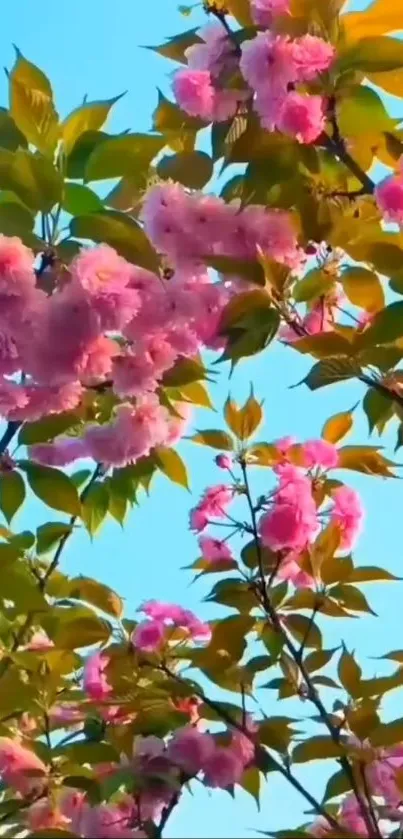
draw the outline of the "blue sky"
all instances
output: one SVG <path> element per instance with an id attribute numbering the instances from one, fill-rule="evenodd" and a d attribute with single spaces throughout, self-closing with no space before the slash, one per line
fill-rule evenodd
<path id="1" fill-rule="evenodd" d="M 138 45 L 161 43 L 165 38 L 198 23 L 202 16 L 198 9 L 187 20 L 177 12 L 177 0 L 156 0 L 147 4 L 137 0 L 72 0 L 56 3 L 20 0 L 5 10 L 0 31 L 0 47 L 3 65 L 10 67 L 14 60 L 13 43 L 49 75 L 54 87 L 58 109 L 63 116 L 80 103 L 85 94 L 89 100 L 109 98 L 127 89 L 128 94 L 117 104 L 110 128 L 117 130 L 147 131 L 157 99 L 156 86 L 162 87 L 167 94 L 174 65 Z M 201 582 L 189 587 L 191 576 L 179 569 L 197 557 L 196 541 L 187 529 L 188 511 L 206 485 L 221 480 L 213 462 L 214 453 L 185 442 L 179 447 L 189 466 L 193 497 L 160 477 L 149 499 L 144 497 L 123 531 L 113 523 L 107 524 L 93 545 L 84 533 L 78 533 L 66 552 L 65 562 L 69 572 L 94 575 L 115 587 L 126 599 L 128 614 L 144 599 L 151 597 L 184 603 L 208 618 L 214 614 L 201 600 L 207 587 Z M 265 400 L 266 425 L 261 437 L 270 440 L 288 433 L 304 439 L 319 435 L 326 417 L 339 410 L 349 410 L 363 394 L 363 388 L 352 383 L 312 393 L 303 387 L 291 389 L 308 371 L 310 362 L 292 351 L 277 346 L 252 361 L 241 364 L 229 384 L 225 365 L 216 386 L 211 387 L 218 414 L 200 410 L 195 423 L 199 428 L 221 426 L 220 412 L 229 390 L 240 399 L 246 398 L 252 379 L 257 397 Z M 270 778 L 259 815 L 247 794 L 238 795 L 234 803 L 227 794 L 210 794 L 198 784 L 192 796 L 186 795 L 171 822 L 167 834 L 172 837 L 250 836 L 254 829 L 266 830 L 294 826 L 303 816 L 299 797 L 275 778 Z M 367 510 L 367 524 L 357 551 L 357 561 L 367 564 L 384 564 L 398 575 L 403 564 L 401 540 L 396 538 L 403 497 L 400 482 L 344 475 L 361 493 Z M 402 592 L 400 584 L 372 589 L 372 604 L 381 617 L 346 623 L 327 623 L 329 648 L 344 639 L 370 658 L 400 645 L 395 636 Z M 287 703 L 279 706 L 267 691 L 262 701 L 266 713 L 301 713 L 298 705 Z M 363 443 L 367 438 L 366 421 L 359 408 L 353 440 Z M 47 512 L 33 501 L 28 524 L 39 524 Z M 6 103 L 6 77 L 0 78 L 0 104 Z M 307 773 L 314 783 L 322 777 L 316 768 Z M 259 474 L 259 487 L 264 487 L 265 475 Z M 394 711 L 395 698 L 387 710 Z"/>

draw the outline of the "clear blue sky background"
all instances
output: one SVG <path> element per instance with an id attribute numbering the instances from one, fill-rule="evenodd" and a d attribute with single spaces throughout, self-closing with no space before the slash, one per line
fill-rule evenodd
<path id="1" fill-rule="evenodd" d="M 14 59 L 12 44 L 16 43 L 26 57 L 38 64 L 52 79 L 59 111 L 63 116 L 80 103 L 85 93 L 89 100 L 109 98 L 127 89 L 127 96 L 118 103 L 110 127 L 115 130 L 147 131 L 157 99 L 157 85 L 169 93 L 170 75 L 175 66 L 138 45 L 160 43 L 167 37 L 196 24 L 203 18 L 199 8 L 187 20 L 178 13 L 176 0 L 115 0 L 71 0 L 57 3 L 20 0 L 4 9 L 0 31 L 1 63 L 10 68 Z M 70 572 L 94 575 L 116 588 L 125 598 L 129 615 L 145 597 L 185 603 L 207 618 L 216 613 L 200 602 L 207 588 L 202 581 L 189 588 L 191 577 L 179 569 L 197 558 L 196 540 L 188 530 L 188 511 L 206 485 L 221 480 L 211 451 L 184 442 L 180 448 L 189 465 L 193 497 L 160 478 L 149 498 L 144 497 L 123 531 L 113 523 L 108 523 L 93 545 L 84 533 L 78 533 L 66 552 L 65 563 Z M 364 393 L 362 389 L 349 383 L 312 394 L 304 388 L 290 389 L 309 370 L 309 362 L 292 351 L 276 346 L 255 359 L 239 366 L 230 384 L 232 394 L 244 400 L 253 379 L 257 396 L 264 399 L 267 419 L 264 438 L 270 440 L 288 433 L 304 439 L 319 435 L 325 419 L 336 411 L 350 409 Z M 275 778 L 270 778 L 259 815 L 249 795 L 237 794 L 235 804 L 227 794 L 210 793 L 197 784 L 193 797 L 186 795 L 169 825 L 169 837 L 224 837 L 253 835 L 253 829 L 267 830 L 295 826 L 302 818 L 301 802 L 295 794 Z M 383 564 L 398 575 L 402 570 L 403 551 L 399 535 L 403 494 L 400 482 L 344 474 L 344 478 L 361 491 L 367 510 L 367 524 L 355 557 L 363 564 Z M 381 617 L 326 625 L 329 646 L 337 645 L 343 637 L 368 658 L 398 647 L 402 589 L 399 585 L 372 588 L 372 604 Z M 267 713 L 301 713 L 301 707 L 289 701 L 279 705 L 268 691 L 260 699 Z M 220 412 L 228 392 L 227 367 L 222 368 L 219 382 L 211 391 Z M 201 410 L 196 423 L 198 427 L 218 427 L 222 422 L 219 414 Z M 358 409 L 354 441 L 363 443 L 367 438 L 366 420 Z M 28 523 L 33 526 L 45 520 L 46 510 L 33 501 Z M 314 768 L 304 775 L 317 787 L 321 786 L 322 769 Z M 0 78 L 0 104 L 6 104 L 6 77 Z M 389 704 L 388 713 L 399 715 L 398 694 Z M 372 674 L 377 663 L 370 661 L 368 673 Z M 259 487 L 264 487 L 265 476 L 259 475 Z M 400 112 L 390 97 L 394 115 Z"/>

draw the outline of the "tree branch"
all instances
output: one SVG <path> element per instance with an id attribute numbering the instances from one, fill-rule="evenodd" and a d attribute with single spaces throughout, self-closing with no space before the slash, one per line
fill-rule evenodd
<path id="1" fill-rule="evenodd" d="M 302 658 L 301 652 L 294 644 L 285 630 L 268 594 L 265 579 L 261 547 L 253 501 L 250 490 L 246 462 L 241 460 L 242 473 L 252 522 L 253 533 L 258 560 L 259 572 L 261 576 L 261 603 L 273 627 L 283 637 L 284 645 L 298 668 L 307 689 L 307 697 L 315 707 L 332 740 L 336 745 L 340 747 L 340 732 L 332 723 L 326 708 L 312 683 L 310 674 L 306 668 Z M 349 782 L 357 800 L 361 814 L 367 828 L 369 837 L 377 837 L 377 823 L 373 824 L 372 816 L 366 805 L 365 798 L 356 782 L 353 769 L 347 757 L 343 755 L 338 760 Z"/>
<path id="2" fill-rule="evenodd" d="M 6 429 L 0 441 L 0 456 L 4 454 L 8 446 L 16 434 L 18 430 L 22 424 L 20 421 L 9 421 Z"/>

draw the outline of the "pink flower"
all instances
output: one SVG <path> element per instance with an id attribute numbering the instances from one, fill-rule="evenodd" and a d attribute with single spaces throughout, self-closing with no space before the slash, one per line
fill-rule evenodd
<path id="1" fill-rule="evenodd" d="M 315 468 L 319 468 L 326 470 L 336 467 L 339 459 L 338 452 L 335 446 L 326 440 L 319 439 L 308 441 L 302 445 L 302 450 L 306 468 L 310 469 Z"/>
<path id="2" fill-rule="evenodd" d="M 232 64 L 236 70 L 236 58 L 234 48 L 226 32 L 221 23 L 212 23 L 205 26 L 199 30 L 198 35 L 202 40 L 188 48 L 185 53 L 189 69 L 201 71 L 209 71 L 213 78 L 219 77 L 224 67 Z"/>
<path id="3" fill-rule="evenodd" d="M 293 41 L 292 48 L 292 55 L 296 72 L 296 81 L 311 81 L 320 73 L 328 69 L 334 59 L 335 49 L 331 44 L 319 37 L 307 34 Z"/>
<path id="4" fill-rule="evenodd" d="M 332 829 L 328 821 L 324 817 L 320 816 L 310 825 L 309 830 L 309 834 L 320 839 L 323 837 L 327 837 Z"/>
<path id="5" fill-rule="evenodd" d="M 86 661 L 84 666 L 83 685 L 85 691 L 92 700 L 102 700 L 108 697 L 111 693 L 112 689 L 108 682 L 104 671 L 108 665 L 110 659 L 104 653 L 98 652 L 91 655 Z"/>
<path id="6" fill-rule="evenodd" d="M 167 439 L 167 445 L 172 446 L 179 442 L 187 430 L 190 422 L 193 411 L 192 404 L 182 402 L 175 404 L 175 409 L 181 416 L 171 416 L 169 422 L 169 431 Z"/>
<path id="7" fill-rule="evenodd" d="M 181 607 L 174 604 L 168 604 L 158 601 L 152 600 L 143 603 L 139 610 L 146 614 L 148 618 L 166 623 L 170 623 L 177 622 L 180 618 L 183 611 Z"/>
<path id="8" fill-rule="evenodd" d="M 54 647 L 54 643 L 47 635 L 43 630 L 39 630 L 33 634 L 28 644 L 22 648 L 31 651 L 45 652 L 50 650 Z"/>
<path id="9" fill-rule="evenodd" d="M 62 438 L 56 439 L 54 443 L 47 443 L 37 444 L 29 448 L 29 454 L 31 459 L 41 464 L 53 466 L 64 466 L 76 460 L 87 456 L 87 452 L 83 440 L 79 438 Z"/>
<path id="10" fill-rule="evenodd" d="M 403 227 L 403 172 L 399 173 L 401 174 L 388 176 L 377 186 L 374 193 L 377 204 L 386 221 L 390 222 L 394 222 Z"/>
<path id="11" fill-rule="evenodd" d="M 80 728 L 82 722 L 85 717 L 85 713 L 83 709 L 73 704 L 67 705 L 69 704 L 61 703 L 63 704 L 52 706 L 49 715 L 51 724 L 56 728 L 69 727 Z"/>
<path id="12" fill-rule="evenodd" d="M 368 835 L 368 831 L 364 820 L 361 814 L 360 806 L 354 793 L 346 796 L 343 800 L 338 818 L 340 818 L 340 820 L 342 827 L 356 835 L 367 837 Z"/>
<path id="13" fill-rule="evenodd" d="M 222 562 L 233 562 L 234 558 L 231 550 L 225 542 L 205 536 L 201 536 L 199 539 L 199 544 L 203 559 L 211 563 Z"/>
<path id="14" fill-rule="evenodd" d="M 204 782 L 208 787 L 225 789 L 240 781 L 243 773 L 243 765 L 240 759 L 233 752 L 230 748 L 221 748 L 217 747 L 205 763 L 203 767 L 204 775 Z"/>
<path id="15" fill-rule="evenodd" d="M 292 436 L 286 436 L 277 440 L 276 440 L 274 444 L 276 448 L 282 455 L 286 457 L 288 452 L 290 448 L 296 444 L 296 438 Z"/>
<path id="16" fill-rule="evenodd" d="M 191 116 L 199 117 L 207 122 L 211 121 L 213 113 L 214 97 L 215 95 L 210 72 L 207 70 L 200 70 L 180 69 L 175 75 L 173 83 L 173 89 L 175 97 L 180 107 Z"/>
<path id="17" fill-rule="evenodd" d="M 290 0 L 251 0 L 251 10 L 253 21 L 257 26 L 266 27 L 270 27 L 272 24 L 275 17 L 289 13 L 289 4 Z"/>
<path id="18" fill-rule="evenodd" d="M 59 808 L 55 807 L 52 801 L 45 798 L 31 804 L 27 813 L 27 822 L 30 830 L 34 833 L 44 830 L 61 829 L 65 828 L 69 823 L 69 819 L 60 812 Z"/>
<path id="19" fill-rule="evenodd" d="M 241 47 L 242 51 L 240 62 L 241 72 L 251 88 L 257 91 L 264 90 L 269 90 L 271 94 L 280 88 L 285 93 L 289 83 L 295 81 L 296 71 L 293 60 L 293 48 L 292 43 L 288 37 L 276 36 L 269 32 L 259 32 L 253 40 L 244 41 Z"/>
<path id="20" fill-rule="evenodd" d="M 41 760 L 37 757 L 35 753 L 22 746 L 21 744 L 7 737 L 0 737 L 0 775 L 5 783 L 24 796 L 28 795 L 34 792 L 40 792 L 43 787 L 47 769 Z"/>
<path id="21" fill-rule="evenodd" d="M 255 755 L 255 746 L 251 739 L 239 730 L 235 730 L 232 735 L 231 743 L 229 747 L 234 755 L 241 763 L 243 767 L 247 767 L 254 761 Z"/>
<path id="22" fill-rule="evenodd" d="M 314 579 L 310 574 L 302 569 L 299 563 L 300 558 L 299 553 L 295 551 L 290 553 L 282 559 L 276 577 L 281 580 L 285 580 L 290 582 L 297 588 L 312 588 L 314 584 Z"/>
<path id="23" fill-rule="evenodd" d="M 354 490 L 345 486 L 337 488 L 332 494 L 333 508 L 331 512 L 330 521 L 338 526 L 340 530 L 341 536 L 340 548 L 347 551 L 351 550 L 360 532 L 364 516 L 364 510 L 358 493 Z"/>
<path id="24" fill-rule="evenodd" d="M 322 96 L 318 95 L 304 95 L 294 91 L 288 93 L 281 108 L 277 124 L 278 129 L 283 133 L 294 137 L 301 143 L 308 144 L 314 142 L 324 129 L 325 120 L 324 113 L 324 101 Z"/>
<path id="25" fill-rule="evenodd" d="M 300 552 L 308 543 L 312 542 L 317 532 L 318 527 L 315 503 L 311 491 L 311 483 L 297 468 L 288 465 L 282 467 L 278 466 L 276 470 L 280 475 L 280 485 L 275 495 L 272 508 L 260 518 L 259 528 L 263 543 L 273 550 L 280 550 L 287 548 Z"/>
<path id="26" fill-rule="evenodd" d="M 131 641 L 134 647 L 145 652 L 154 652 L 159 648 L 164 638 L 165 632 L 164 625 L 156 620 L 151 620 L 149 621 L 144 621 L 138 625 L 132 634 Z"/>
<path id="27" fill-rule="evenodd" d="M 225 485 L 212 486 L 206 490 L 199 503 L 191 512 L 190 517 L 190 524 L 191 528 L 199 532 L 203 530 L 211 518 L 225 518 L 226 513 L 226 509 L 232 500 L 234 495 L 234 489 Z"/>
<path id="28" fill-rule="evenodd" d="M 195 728 L 190 725 L 184 728 L 177 730 L 174 734 L 168 745 L 167 753 L 170 760 L 190 776 L 196 775 L 204 766 L 207 760 L 211 757 L 215 749 L 214 739 L 208 734 L 200 732 Z"/>
<path id="29" fill-rule="evenodd" d="M 224 454 L 220 454 L 216 456 L 215 461 L 216 465 L 220 468 L 226 470 L 230 470 L 232 467 L 232 460 L 230 456 Z"/>
<path id="30" fill-rule="evenodd" d="M 131 279 L 132 273 L 132 265 L 120 256 L 114 249 L 107 245 L 101 245 L 94 247 L 85 249 L 83 248 L 79 255 L 73 261 L 71 267 L 72 276 L 76 279 L 85 290 L 91 293 L 95 293 L 102 289 L 106 289 L 108 285 L 124 287 L 128 285 Z"/>
<path id="31" fill-rule="evenodd" d="M 19 238 L 0 235 L 0 295 L 11 296 L 24 296 L 35 286 L 35 275 L 33 270 L 34 262 L 34 256 L 31 250 L 24 245 Z"/>
<path id="32" fill-rule="evenodd" d="M 7 418 L 12 416 L 14 412 L 23 409 L 26 405 L 28 401 L 27 395 L 24 387 L 12 381 L 10 381 L 4 378 L 0 378 L 0 416 Z"/>

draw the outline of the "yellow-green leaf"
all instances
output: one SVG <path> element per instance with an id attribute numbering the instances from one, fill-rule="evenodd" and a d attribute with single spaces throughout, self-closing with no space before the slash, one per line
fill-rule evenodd
<path id="1" fill-rule="evenodd" d="M 95 131 L 101 129 L 105 122 L 111 109 L 121 97 L 123 94 L 109 100 L 101 101 L 86 102 L 82 105 L 75 109 L 67 116 L 62 125 L 62 136 L 66 154 L 68 155 L 74 146 L 79 137 L 87 131 Z"/>
<path id="2" fill-rule="evenodd" d="M 64 194 L 62 204 L 63 208 L 70 214 L 75 216 L 80 215 L 85 215 L 103 210 L 103 203 L 96 193 L 88 187 L 84 185 L 71 182 L 66 182 L 64 188 Z"/>
<path id="3" fill-rule="evenodd" d="M 174 155 L 164 156 L 159 162 L 157 166 L 157 174 L 163 179 L 170 179 L 178 181 L 186 187 L 194 189 L 201 189 L 205 186 L 212 176 L 213 172 L 213 161 L 206 153 L 197 150 L 193 151 L 184 151 Z"/>
<path id="4" fill-rule="evenodd" d="M 342 28 L 347 37 L 348 41 L 357 40 L 361 38 L 401 31 L 403 27 L 400 7 L 392 0 L 374 0 L 371 4 L 363 10 L 351 12 L 342 16 L 341 20 Z"/>
<path id="5" fill-rule="evenodd" d="M 158 467 L 172 482 L 176 483 L 189 490 L 189 484 L 187 470 L 184 462 L 176 450 L 159 446 L 154 449 L 154 456 Z"/>
<path id="6" fill-rule="evenodd" d="M 319 760 L 340 757 L 343 753 L 342 749 L 330 737 L 324 736 L 315 736 L 300 743 L 294 748 L 292 758 L 294 763 L 305 763 L 314 760 Z"/>
<path id="7" fill-rule="evenodd" d="M 0 507 L 8 523 L 11 523 L 14 516 L 23 504 L 26 495 L 24 482 L 20 474 L 14 470 L 9 472 L 3 472 L 0 476 Z"/>
<path id="8" fill-rule="evenodd" d="M 35 211 L 48 212 L 62 197 L 62 179 L 60 174 L 49 159 L 38 153 L 34 154 L 27 150 L 20 148 L 14 154 L 5 150 L 0 150 L 0 188 L 13 191 L 27 207 Z"/>
<path id="9" fill-rule="evenodd" d="M 335 277 L 329 272 L 327 272 L 323 269 L 311 269 L 302 279 L 297 281 L 293 289 L 293 295 L 296 302 L 312 301 L 322 296 L 334 285 Z"/>
<path id="10" fill-rule="evenodd" d="M 338 675 L 342 685 L 349 695 L 354 698 L 360 695 L 360 685 L 362 676 L 362 672 L 353 655 L 349 653 L 344 649 L 341 655 L 338 666 Z"/>
<path id="11" fill-rule="evenodd" d="M 16 125 L 30 143 L 45 154 L 53 154 L 59 135 L 58 115 L 54 107 L 52 89 L 49 81 L 42 71 L 23 57 L 18 49 L 15 64 L 9 75 L 9 85 L 10 113 Z"/>
<path id="12" fill-rule="evenodd" d="M 337 120 L 341 134 L 345 137 L 355 137 L 385 131 L 392 130 L 395 124 L 389 116 L 381 99 L 377 93 L 368 87 L 360 85 L 355 85 L 343 93 L 336 107 Z"/>
<path id="13" fill-rule="evenodd" d="M 130 175 L 139 168 L 143 168 L 149 165 L 165 144 L 165 139 L 162 135 L 132 134 L 112 137 L 97 145 L 90 156 L 86 167 L 85 176 L 86 181 L 102 180 Z"/>
<path id="14" fill-rule="evenodd" d="M 344 292 L 352 304 L 360 307 L 371 313 L 375 312 L 383 308 L 385 303 L 385 298 L 383 288 L 380 279 L 376 273 L 360 267 L 352 267 L 346 269 L 341 275 L 340 280 L 343 286 Z"/>
<path id="15" fill-rule="evenodd" d="M 337 443 L 349 433 L 353 425 L 353 420 L 352 411 L 347 412 L 341 412 L 330 417 L 326 422 L 322 430 L 322 434 L 321 435 L 323 439 L 333 444 Z"/>
<path id="16" fill-rule="evenodd" d="M 231 437 L 224 431 L 212 429 L 209 429 L 198 432 L 190 438 L 194 442 L 219 450 L 232 451 L 234 447 Z"/>
<path id="17" fill-rule="evenodd" d="M 70 580 L 64 596 L 74 599 L 83 600 L 110 615 L 117 618 L 121 618 L 123 611 L 123 602 L 116 592 L 111 589 L 107 586 L 93 579 L 82 576 L 78 576 Z"/>
<path id="18" fill-rule="evenodd" d="M 57 629 L 53 635 L 53 640 L 57 648 L 73 649 L 86 647 L 96 643 L 104 643 L 108 641 L 111 633 L 111 627 L 109 623 L 94 615 L 87 614 L 87 610 L 82 610 L 84 614 L 80 614 L 81 610 L 69 609 L 63 619 L 58 621 Z"/>
<path id="19" fill-rule="evenodd" d="M 263 413 L 261 405 L 254 397 L 252 390 L 250 396 L 242 408 L 238 408 L 237 404 L 228 397 L 224 407 L 224 415 L 228 426 L 238 439 L 243 441 L 251 438 L 261 424 L 263 417 Z"/>
<path id="20" fill-rule="evenodd" d="M 82 215 L 72 219 L 70 226 L 71 234 L 79 238 L 87 239 L 101 243 L 105 242 L 116 249 L 127 260 L 150 270 L 155 270 L 158 265 L 158 260 L 155 252 L 141 227 L 136 221 L 125 214 L 114 211 L 105 211 L 87 215 Z"/>
<path id="21" fill-rule="evenodd" d="M 99 481 L 95 481 L 83 495 L 81 518 L 91 536 L 97 532 L 104 521 L 108 511 L 109 505 L 109 494 L 105 485 Z"/>
<path id="22" fill-rule="evenodd" d="M 28 482 L 34 494 L 48 506 L 54 509 L 63 511 L 72 515 L 80 515 L 81 505 L 77 490 L 70 478 L 64 473 L 57 469 L 28 462 L 23 460 L 19 465 L 23 468 L 27 475 Z"/>
<path id="23" fill-rule="evenodd" d="M 396 477 L 390 468 L 396 466 L 393 462 L 383 456 L 379 451 L 377 447 L 363 446 L 347 446 L 339 449 L 339 460 L 337 468 L 349 469 L 371 475 L 380 475 L 384 477 Z"/>

